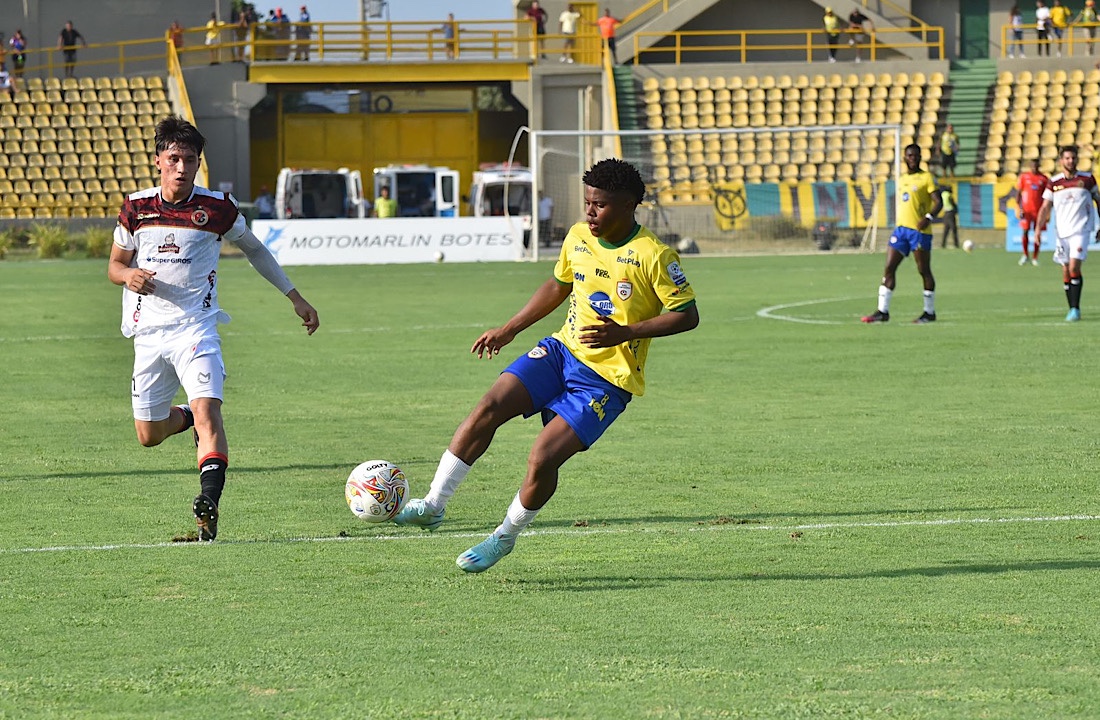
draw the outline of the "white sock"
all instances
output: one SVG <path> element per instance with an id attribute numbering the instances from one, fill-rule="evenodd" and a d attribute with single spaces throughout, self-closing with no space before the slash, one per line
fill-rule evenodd
<path id="1" fill-rule="evenodd" d="M 879 298 L 878 303 L 878 310 L 884 313 L 889 313 L 889 309 L 892 295 L 892 290 L 881 284 L 878 291 Z"/>
<path id="2" fill-rule="evenodd" d="M 447 450 L 442 456 L 429 490 L 424 499 L 426 505 L 434 512 L 444 508 L 468 473 L 471 467 Z"/>
<path id="3" fill-rule="evenodd" d="M 923 293 L 923 298 L 924 312 L 933 315 L 935 314 L 934 305 L 934 300 L 935 292 L 926 290 Z"/>
<path id="4" fill-rule="evenodd" d="M 520 499 L 518 491 L 508 510 L 505 518 L 501 524 L 494 532 L 499 535 L 516 535 L 526 529 L 535 518 L 539 511 L 526 509 L 522 504 Z"/>

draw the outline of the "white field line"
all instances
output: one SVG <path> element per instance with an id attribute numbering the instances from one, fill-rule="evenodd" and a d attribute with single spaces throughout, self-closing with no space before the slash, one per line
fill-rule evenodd
<path id="1" fill-rule="evenodd" d="M 789 525 L 773 525 L 734 522 L 672 529 L 667 523 L 656 526 L 599 527 L 595 528 L 579 527 L 538 529 L 526 531 L 525 536 L 547 536 L 613 534 L 647 534 L 670 530 L 682 532 L 747 531 L 772 531 L 787 532 L 815 530 L 957 526 L 992 524 L 996 525 L 1024 523 L 1092 522 L 1100 520 L 1098 515 L 1058 515 L 1052 516 L 985 518 L 949 518 L 925 520 L 840 523 L 820 523 Z M 229 545 L 301 543 L 426 540 L 434 536 L 423 532 L 377 535 L 353 537 L 332 536 L 326 537 L 306 537 L 266 540 L 223 541 L 215 543 L 181 542 L 54 546 L 0 549 L 0 555 L 65 552 L 95 552 L 119 550 L 139 550 L 216 545 Z M 451 538 L 468 539 L 485 537 L 486 532 L 472 533 L 443 533 L 435 536 L 444 539 Z"/>
<path id="2" fill-rule="evenodd" d="M 801 318 L 790 315 L 785 315 L 780 312 L 788 309 L 812 305 L 834 302 L 839 302 L 857 299 L 857 297 L 840 297 L 836 298 L 817 299 L 792 303 L 779 304 L 757 310 L 756 316 L 763 318 L 806 324 L 846 324 L 839 321 Z"/>
<path id="3" fill-rule="evenodd" d="M 0 343 L 63 342 L 83 342 L 97 340 L 125 339 L 119 332 L 98 334 L 9 337 L 0 337 Z M 400 330 L 429 331 L 480 328 L 490 327 L 491 322 L 485 323 L 472 323 L 405 326 Z M 331 328 L 325 325 L 325 334 L 387 333 L 395 331 L 395 327 L 387 326 L 348 328 Z M 263 336 L 276 335 L 298 335 L 304 333 L 300 328 L 284 330 L 263 331 Z M 219 334 L 223 337 L 247 337 L 254 334 L 222 329 Z"/>
<path id="4" fill-rule="evenodd" d="M 783 313 L 782 311 L 800 307 L 859 299 L 856 295 L 848 297 L 825 298 L 789 303 L 779 304 L 759 309 L 755 315 L 760 318 L 805 324 L 832 325 L 840 325 L 849 324 L 853 321 L 849 319 L 843 321 L 805 318 Z M 1034 322 L 1009 322 L 1004 324 L 1013 326 L 1042 327 L 1064 327 L 1068 325 L 1064 322 L 1053 317 L 1048 319 L 1038 319 Z M 1048 314 L 1058 316 L 1064 309 L 1060 305 L 1034 309 L 1035 313 L 1042 313 L 1044 317 Z M 1003 310 L 1005 311 L 993 311 L 1005 314 L 1015 311 Z"/>

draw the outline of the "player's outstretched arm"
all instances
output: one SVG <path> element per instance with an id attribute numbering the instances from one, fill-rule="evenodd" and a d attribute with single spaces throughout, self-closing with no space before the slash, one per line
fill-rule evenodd
<path id="1" fill-rule="evenodd" d="M 307 329 L 307 335 L 311 335 L 319 328 L 319 317 L 317 312 L 310 303 L 303 298 L 297 289 L 292 289 L 287 295 L 293 305 L 295 313 L 303 320 L 302 326 Z"/>
<path id="2" fill-rule="evenodd" d="M 551 277 L 539 287 L 522 309 L 503 326 L 483 332 L 471 347 L 471 352 L 479 357 L 488 359 L 499 353 L 501 349 L 512 341 L 517 334 L 543 318 L 559 306 L 572 290 L 572 284 L 563 284 Z"/>

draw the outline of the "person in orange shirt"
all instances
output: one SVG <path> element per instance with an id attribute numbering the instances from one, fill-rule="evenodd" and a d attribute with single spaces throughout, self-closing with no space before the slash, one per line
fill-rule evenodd
<path id="1" fill-rule="evenodd" d="M 1033 250 L 1030 256 L 1032 265 L 1037 266 L 1042 234 L 1046 225 L 1038 226 L 1038 213 L 1043 204 L 1043 193 L 1050 184 L 1050 179 L 1039 171 L 1039 159 L 1033 158 L 1030 162 L 1030 170 L 1023 172 L 1019 177 L 1016 185 L 1020 224 L 1022 231 L 1022 254 L 1018 265 L 1025 265 L 1029 259 L 1029 231 L 1034 227 Z"/>
<path id="2" fill-rule="evenodd" d="M 605 42 L 607 48 L 610 54 L 612 63 L 617 65 L 616 50 L 616 41 L 615 36 L 616 28 L 623 23 L 611 15 L 610 8 L 605 8 L 604 15 L 599 18 L 595 23 L 599 28 L 601 37 Z"/>

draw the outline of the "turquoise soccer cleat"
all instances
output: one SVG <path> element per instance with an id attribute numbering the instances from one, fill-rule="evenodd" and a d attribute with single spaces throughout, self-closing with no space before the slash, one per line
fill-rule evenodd
<path id="1" fill-rule="evenodd" d="M 403 526 L 413 525 L 422 527 L 433 532 L 443 521 L 445 513 L 445 508 L 435 512 L 430 511 L 423 499 L 410 499 L 402 510 L 394 517 L 393 521 L 396 525 Z"/>
<path id="2" fill-rule="evenodd" d="M 1081 317 L 1079 308 L 1071 308 L 1067 314 L 1065 320 L 1068 322 L 1075 322 L 1079 321 Z"/>
<path id="3" fill-rule="evenodd" d="M 494 532 L 485 540 L 464 552 L 456 560 L 456 564 L 464 571 L 470 573 L 478 573 L 489 569 L 514 549 L 516 535 L 499 535 Z"/>

